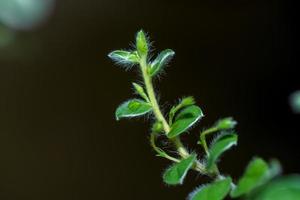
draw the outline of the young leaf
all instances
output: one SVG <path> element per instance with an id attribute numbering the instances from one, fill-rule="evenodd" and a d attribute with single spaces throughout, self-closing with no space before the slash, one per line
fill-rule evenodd
<path id="1" fill-rule="evenodd" d="M 189 195 L 188 200 L 222 200 L 226 197 L 230 190 L 232 181 L 230 177 L 228 177 L 223 179 L 222 179 L 206 185 L 198 188 Z"/>
<path id="2" fill-rule="evenodd" d="M 214 140 L 214 141 L 209 149 L 209 155 L 207 159 L 207 166 L 206 166 L 208 170 L 212 170 L 219 157 L 226 151 L 232 147 L 232 146 L 237 145 L 237 141 L 238 137 L 236 134 L 232 133 L 230 134 L 222 134 Z"/>
<path id="3" fill-rule="evenodd" d="M 136 83 L 132 83 L 134 88 L 137 93 L 138 94 L 145 100 L 148 102 L 149 102 L 149 99 L 144 90 L 143 87 Z"/>
<path id="4" fill-rule="evenodd" d="M 217 122 L 216 126 L 218 129 L 219 130 L 225 130 L 232 129 L 236 126 L 237 122 L 235 120 L 234 121 L 232 117 L 230 117 L 222 119 Z"/>
<path id="5" fill-rule="evenodd" d="M 196 159 L 196 154 L 193 154 L 187 158 L 182 160 L 178 163 L 176 163 L 169 168 L 164 172 L 163 177 L 164 182 L 170 185 L 173 185 L 182 184 L 185 177 L 188 171 L 192 166 Z"/>
<path id="6" fill-rule="evenodd" d="M 109 58 L 110 58 L 114 61 L 120 64 L 128 65 L 138 64 L 139 62 L 139 55 L 138 57 L 137 52 L 132 52 L 121 50 L 117 50 L 108 54 Z"/>
<path id="7" fill-rule="evenodd" d="M 184 97 L 177 105 L 172 107 L 169 113 L 169 124 L 172 125 L 174 116 L 175 116 L 176 112 L 177 112 L 181 109 L 188 106 L 196 104 L 195 103 L 195 101 L 193 97 L 191 96 L 187 96 L 189 97 Z"/>
<path id="8" fill-rule="evenodd" d="M 189 105 L 194 105 L 195 104 L 195 100 L 194 97 L 190 96 L 186 97 L 185 97 L 181 100 L 180 105 L 181 103 L 182 107 L 191 106 Z"/>
<path id="9" fill-rule="evenodd" d="M 152 126 L 152 132 L 157 133 L 159 133 L 163 131 L 163 126 L 161 122 L 156 121 Z"/>
<path id="10" fill-rule="evenodd" d="M 260 158 L 254 158 L 248 165 L 243 175 L 239 180 L 237 186 L 232 190 L 230 195 L 234 198 L 239 197 L 250 192 L 254 189 L 263 184 L 268 180 L 268 165 L 265 161 Z"/>
<path id="11" fill-rule="evenodd" d="M 175 54 L 175 52 L 174 51 L 170 49 L 165 49 L 167 50 L 162 51 L 157 57 L 151 64 L 149 70 L 149 75 L 152 77 L 159 73 L 164 66 L 172 59 Z"/>
<path id="12" fill-rule="evenodd" d="M 193 105 L 191 105 L 182 110 L 175 118 L 175 122 L 173 123 L 169 132 L 167 136 L 170 138 L 176 137 L 177 136 L 181 134 L 187 130 L 194 124 L 202 117 L 204 116 L 201 109 L 197 106 Z"/>
<path id="13" fill-rule="evenodd" d="M 125 102 L 120 105 L 117 109 L 115 113 L 116 119 L 119 120 L 120 118 L 124 118 L 140 116 L 145 114 L 151 111 L 152 110 L 152 106 L 148 103 L 144 101 L 137 99 L 132 99 L 130 100 Z"/>
<path id="14" fill-rule="evenodd" d="M 149 49 L 147 38 L 143 30 L 141 30 L 137 33 L 136 40 L 136 46 L 138 54 L 140 57 L 147 56 Z"/>

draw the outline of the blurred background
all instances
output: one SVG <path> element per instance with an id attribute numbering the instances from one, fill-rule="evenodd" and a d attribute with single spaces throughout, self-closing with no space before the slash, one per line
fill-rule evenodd
<path id="1" fill-rule="evenodd" d="M 155 156 L 149 145 L 148 138 L 149 123 L 145 119 L 114 121 L 114 111 L 119 104 L 132 96 L 131 82 L 139 78 L 137 71 L 125 72 L 110 61 L 106 56 L 110 51 L 129 47 L 130 42 L 134 42 L 134 34 L 142 28 L 149 33 L 157 52 L 169 47 L 176 51 L 176 56 L 160 80 L 155 82 L 165 111 L 182 96 L 193 95 L 206 115 L 197 127 L 182 139 L 189 149 L 196 146 L 198 131 L 212 124 L 221 117 L 233 116 L 238 122 L 239 146 L 227 153 L 220 164 L 223 172 L 232 174 L 235 178 L 242 174 L 244 168 L 252 156 L 259 155 L 266 159 L 277 158 L 281 161 L 285 174 L 300 172 L 299 133 L 300 115 L 292 111 L 289 102 L 289 95 L 300 88 L 297 53 L 299 21 L 296 20 L 299 8 L 293 0 L 244 0 L 186 1 L 154 0 L 150 1 L 132 0 L 58 0 L 0 0 L 0 199 L 7 200 L 28 199 L 32 200 L 135 199 L 184 199 L 193 188 L 204 182 L 205 178 L 192 173 L 186 180 L 186 185 L 179 187 L 166 187 L 160 178 L 169 162 Z"/>

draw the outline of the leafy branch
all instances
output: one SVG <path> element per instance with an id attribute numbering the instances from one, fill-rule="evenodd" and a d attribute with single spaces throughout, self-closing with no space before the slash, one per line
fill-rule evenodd
<path id="1" fill-rule="evenodd" d="M 157 77 L 174 56 L 175 52 L 171 49 L 167 49 L 158 54 L 154 60 L 149 60 L 150 44 L 148 37 L 141 29 L 136 35 L 136 48 L 128 51 L 124 50 L 119 50 L 111 52 L 108 56 L 118 64 L 128 69 L 137 67 L 142 75 L 144 86 L 134 83 L 132 84 L 139 97 L 125 101 L 117 109 L 115 115 L 117 120 L 124 118 L 128 118 L 142 116 L 148 114 L 152 115 L 154 118 L 150 135 L 150 144 L 158 156 L 169 160 L 174 163 L 164 172 L 163 177 L 164 182 L 170 185 L 176 185 L 183 184 L 185 177 L 190 169 L 194 170 L 203 175 L 211 177 L 211 183 L 199 187 L 192 192 L 188 197 L 189 200 L 223 200 L 228 194 L 233 198 L 244 196 L 248 197 L 254 194 L 257 190 L 271 181 L 276 176 L 280 173 L 281 168 L 278 162 L 267 163 L 263 159 L 256 157 L 249 163 L 242 177 L 234 184 L 231 177 L 223 175 L 218 168 L 218 162 L 222 154 L 237 144 L 238 137 L 234 130 L 233 130 L 237 123 L 234 119 L 230 117 L 218 120 L 212 127 L 200 132 L 198 144 L 203 148 L 202 154 L 188 151 L 181 141 L 180 136 L 189 130 L 204 117 L 201 108 L 197 106 L 193 97 L 186 97 L 181 99 L 177 105 L 172 106 L 167 116 L 161 110 L 153 86 L 153 78 Z M 166 151 L 164 147 L 159 147 L 156 145 L 159 136 L 165 137 L 173 146 L 177 153 L 174 155 Z M 207 136 L 216 135 L 210 145 L 208 145 Z"/>

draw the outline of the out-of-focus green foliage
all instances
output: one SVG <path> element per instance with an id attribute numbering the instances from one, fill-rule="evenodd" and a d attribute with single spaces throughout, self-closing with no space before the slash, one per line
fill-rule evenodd
<path id="1" fill-rule="evenodd" d="M 299 200 L 300 198 L 300 176 L 298 175 L 289 175 L 291 176 L 282 177 L 274 180 L 260 188 L 255 192 L 246 199 L 248 200 Z"/>
<path id="2" fill-rule="evenodd" d="M 248 165 L 244 174 L 240 179 L 238 182 L 237 186 L 231 191 L 231 196 L 234 197 L 238 197 L 242 195 L 244 195 L 250 192 L 255 188 L 261 185 L 266 181 L 268 172 L 268 164 L 263 160 L 259 158 L 254 158 Z"/>
<path id="3" fill-rule="evenodd" d="M 292 108 L 292 110 L 296 113 L 300 113 L 300 91 L 297 91 L 293 93 L 290 97 L 290 104 Z"/>
<path id="4" fill-rule="evenodd" d="M 54 0 L 0 0 L 0 22 L 13 29 L 20 30 L 24 30 L 30 29 L 42 23 L 49 15 L 53 9 L 54 4 Z"/>

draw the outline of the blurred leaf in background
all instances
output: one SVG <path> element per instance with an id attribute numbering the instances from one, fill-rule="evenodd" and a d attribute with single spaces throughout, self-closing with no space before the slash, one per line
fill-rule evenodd
<path id="1" fill-rule="evenodd" d="M 290 175 L 288 176 L 280 177 L 266 185 L 259 189 L 253 194 L 248 197 L 247 200 L 296 200 L 300 199 L 300 176 L 298 175 Z"/>
<path id="2" fill-rule="evenodd" d="M 297 91 L 291 94 L 290 99 L 290 103 L 292 110 L 296 113 L 300 113 L 300 90 L 298 91 Z"/>
<path id="3" fill-rule="evenodd" d="M 5 25 L 12 29 L 17 30 L 28 30 L 33 28 L 43 23 L 47 18 L 50 14 L 53 9 L 54 5 L 54 0 L 0 0 L 0 22 Z"/>

